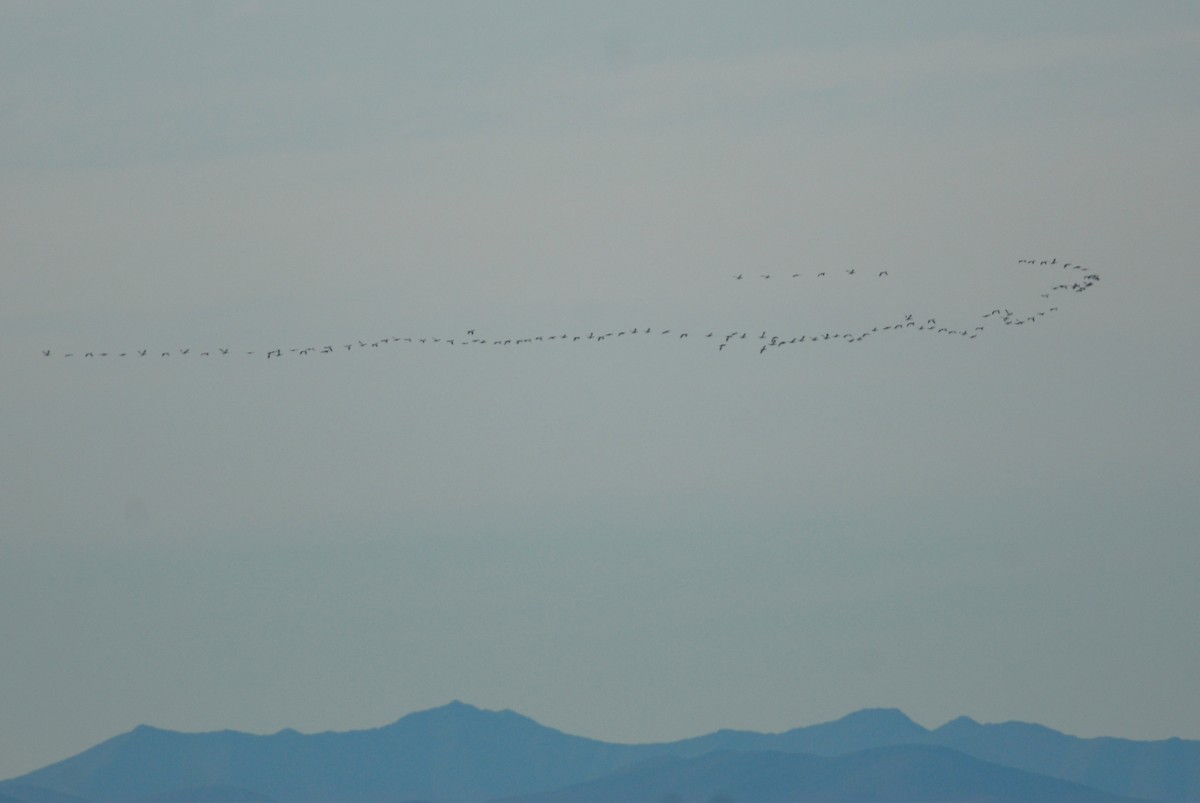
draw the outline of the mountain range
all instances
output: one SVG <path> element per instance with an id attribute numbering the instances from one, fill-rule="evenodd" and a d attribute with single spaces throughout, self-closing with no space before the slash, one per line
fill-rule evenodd
<path id="1" fill-rule="evenodd" d="M 1200 803 L 1200 741 L 1174 739 L 1151 741 L 1068 736 L 1040 725 L 1014 722 L 987 726 L 963 716 L 935 729 L 925 729 L 896 709 L 866 709 L 831 722 L 775 733 L 724 730 L 671 743 L 617 744 L 566 734 L 511 711 L 488 711 L 457 701 L 370 730 L 302 734 L 290 729 L 266 736 L 238 732 L 184 733 L 141 726 L 64 760 L 0 784 L 0 803 L 478 803 L 501 800 L 524 803 L 586 803 L 602 801 L 781 803 L 815 801 L 892 803 L 950 801 L 1113 803 L 1135 800 L 1180 803 Z"/>

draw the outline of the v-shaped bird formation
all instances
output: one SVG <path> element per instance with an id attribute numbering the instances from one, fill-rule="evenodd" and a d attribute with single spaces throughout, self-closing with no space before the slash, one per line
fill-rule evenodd
<path id="1" fill-rule="evenodd" d="M 858 344 L 871 337 L 916 332 L 974 340 L 989 329 L 1037 324 L 1060 310 L 1056 299 L 1084 292 L 1099 283 L 1100 276 L 1080 265 L 1051 259 L 1020 259 L 1016 262 L 1054 270 L 1059 280 L 1039 294 L 1036 308 L 1018 312 L 1001 306 L 983 312 L 969 326 L 940 324 L 937 318 L 909 314 L 865 328 L 840 331 L 795 330 L 787 332 L 759 331 L 691 331 L 647 325 L 621 329 L 593 329 L 517 335 L 499 335 L 467 329 L 453 336 L 395 334 L 343 342 L 259 349 L 235 349 L 231 346 L 170 348 L 94 349 L 60 352 L 42 349 L 43 357 L 96 359 L 117 358 L 223 359 L 233 357 L 254 357 L 279 360 L 286 357 L 329 356 L 361 349 L 379 349 L 387 347 L 517 347 L 538 344 L 567 344 L 587 346 L 625 338 L 664 338 L 691 342 L 702 341 L 723 352 L 740 349 L 761 355 L 784 347 L 836 343 Z M 827 270 L 778 274 L 733 274 L 733 281 L 824 281 L 839 278 L 887 281 L 891 273 L 887 270 L 864 271 L 851 267 L 840 272 Z"/>

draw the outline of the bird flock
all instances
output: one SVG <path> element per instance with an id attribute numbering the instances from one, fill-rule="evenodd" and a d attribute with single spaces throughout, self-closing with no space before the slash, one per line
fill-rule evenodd
<path id="1" fill-rule="evenodd" d="M 830 343 L 859 343 L 869 338 L 901 332 L 916 332 L 974 340 L 990 328 L 1035 325 L 1058 311 L 1056 298 L 1084 292 L 1099 283 L 1100 276 L 1080 265 L 1051 259 L 1019 259 L 1017 264 L 1027 264 L 1058 271 L 1063 278 L 1040 294 L 1040 308 L 1020 313 L 999 306 L 981 314 L 976 324 L 952 327 L 940 324 L 936 318 L 905 314 L 901 318 L 850 331 L 796 331 L 785 333 L 761 331 L 693 331 L 647 326 L 624 329 L 553 332 L 522 336 L 496 336 L 467 329 L 460 335 L 448 337 L 393 335 L 335 343 L 262 349 L 238 350 L 231 347 L 154 349 L 68 351 L 59 353 L 44 348 L 42 357 L 99 359 L 104 358 L 204 358 L 219 359 L 237 356 L 279 360 L 286 357 L 327 356 L 362 349 L 378 349 L 398 345 L 463 347 L 468 346 L 516 347 L 541 343 L 595 344 L 622 338 L 660 338 L 702 340 L 713 344 L 718 351 L 750 348 L 761 356 L 784 347 Z M 885 279 L 890 275 L 888 270 L 866 272 L 851 268 L 843 271 L 846 275 Z M 738 274 L 731 276 L 736 281 L 772 281 L 772 274 Z M 777 278 L 787 280 L 802 278 L 803 273 L 778 274 Z M 817 271 L 812 278 L 826 278 L 829 271 Z"/>

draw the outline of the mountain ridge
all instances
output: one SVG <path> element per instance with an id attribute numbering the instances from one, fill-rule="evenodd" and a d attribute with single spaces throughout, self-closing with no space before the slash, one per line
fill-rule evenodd
<path id="1" fill-rule="evenodd" d="M 651 758 L 667 756 L 690 761 L 716 752 L 775 753 L 829 758 L 900 745 L 945 748 L 980 761 L 1084 785 L 1108 794 L 1173 803 L 1200 802 L 1200 742 L 1176 739 L 1145 742 L 1109 737 L 1081 739 L 1032 723 L 983 724 L 960 716 L 931 731 L 894 708 L 862 709 L 835 720 L 773 733 L 726 729 L 674 742 L 619 744 L 568 734 L 511 710 L 490 711 L 456 700 L 442 706 L 411 713 L 385 725 L 365 730 L 304 734 L 288 728 L 266 736 L 230 730 L 187 734 L 142 724 L 69 758 L 1 783 L 0 792 L 24 803 L 51 801 L 51 793 L 99 803 L 120 803 L 179 794 L 199 788 L 237 790 L 279 803 L 394 803 L 403 799 L 471 803 L 545 793 L 599 780 Z M 41 789 L 45 797 L 34 802 L 32 789 Z"/>

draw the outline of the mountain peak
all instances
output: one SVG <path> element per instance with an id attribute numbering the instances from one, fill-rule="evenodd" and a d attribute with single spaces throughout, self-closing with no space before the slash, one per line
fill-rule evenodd
<path id="1" fill-rule="evenodd" d="M 557 732 L 524 715 L 507 709 L 498 711 L 480 708 L 456 699 L 443 705 L 409 714 L 386 726 L 389 730 L 400 731 L 413 728 L 423 728 L 432 726 L 457 730 L 470 730 L 480 732 L 490 732 L 497 728 L 504 729 L 520 728 L 526 730 L 536 730 L 550 732 Z"/>
<path id="2" fill-rule="evenodd" d="M 844 723 L 861 722 L 876 725 L 884 725 L 897 726 L 909 729 L 915 728 L 925 730 L 898 708 L 866 708 L 848 714 L 836 721 Z"/>
<path id="3" fill-rule="evenodd" d="M 961 715 L 947 722 L 935 730 L 936 733 L 943 734 L 956 733 L 980 727 L 980 723 L 969 716 Z"/>
<path id="4" fill-rule="evenodd" d="M 397 723 L 412 720 L 423 720 L 436 719 L 457 721 L 482 719 L 494 716 L 500 713 L 478 707 L 454 698 L 454 700 L 439 706 L 410 713 L 400 718 Z"/>
<path id="5" fill-rule="evenodd" d="M 428 715 L 437 714 L 444 715 L 451 714 L 455 715 L 466 716 L 484 713 L 484 709 L 462 701 L 458 699 L 454 699 L 449 702 L 442 705 L 419 711 L 413 713 L 417 715 Z"/>
<path id="6" fill-rule="evenodd" d="M 884 740 L 904 741 L 924 735 L 929 732 L 897 708 L 869 708 L 853 712 L 827 725 L 836 726 L 844 730 L 858 732 L 869 732 Z"/>

